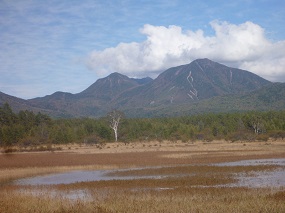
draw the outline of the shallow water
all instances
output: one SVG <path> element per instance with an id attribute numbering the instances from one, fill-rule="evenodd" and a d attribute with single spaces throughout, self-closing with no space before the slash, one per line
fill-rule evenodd
<path id="1" fill-rule="evenodd" d="M 67 172 L 63 173 L 46 175 L 42 176 L 37 176 L 32 178 L 28 178 L 20 179 L 14 182 L 14 184 L 19 185 L 33 185 L 31 186 L 48 185 L 69 184 L 80 182 L 102 181 L 111 180 L 120 180 L 141 179 L 145 178 L 152 179 L 150 178 L 156 179 L 160 179 L 166 177 L 170 177 L 168 176 L 159 176 L 161 175 L 153 176 L 116 176 L 108 175 L 111 173 L 115 171 L 124 171 L 122 170 L 101 170 L 97 171 L 81 170 L 77 170 L 75 171 Z"/>
<path id="2" fill-rule="evenodd" d="M 237 174 L 237 182 L 235 183 L 225 185 L 223 186 L 230 187 L 247 187 L 252 188 L 273 187 L 284 187 L 285 185 L 285 159 L 260 159 L 256 160 L 247 160 L 232 162 L 214 164 L 212 165 L 221 166 L 248 166 L 269 165 L 276 165 L 284 167 L 273 171 L 263 172 L 254 172 L 249 176 L 245 174 L 241 173 L 242 174 Z"/>
<path id="3" fill-rule="evenodd" d="M 14 182 L 15 184 L 20 185 L 48 185 L 65 184 L 69 184 L 79 182 L 99 181 L 106 180 L 124 180 L 150 178 L 160 179 L 163 178 L 171 177 L 170 175 L 162 176 L 158 175 L 154 176 L 110 176 L 109 174 L 115 171 L 124 171 L 122 170 L 101 170 L 97 171 L 81 170 L 76 170 L 76 171 L 47 175 L 30 178 L 21 179 Z M 232 162 L 213 164 L 211 165 L 218 166 L 245 166 L 268 165 L 278 165 L 284 168 L 268 172 L 255 172 L 248 176 L 245 174 L 237 174 L 237 182 L 233 184 L 225 185 L 228 186 L 233 186 L 256 187 L 276 187 L 285 186 L 285 159 L 260 159 L 258 160 L 247 160 Z"/>
<path id="4" fill-rule="evenodd" d="M 157 179 L 166 178 L 174 175 L 167 175 L 163 176 L 159 175 L 153 176 L 118 176 L 114 175 L 110 176 L 110 173 L 117 171 L 124 171 L 125 169 L 120 170 L 103 170 L 95 171 L 83 170 L 79 170 L 62 173 L 40 176 L 38 176 L 31 178 L 20 179 L 14 182 L 14 184 L 19 185 L 48 185 L 65 184 L 69 184 L 79 182 L 101 181 L 106 180 L 120 180 L 141 179 L 145 178 L 152 179 L 150 178 Z M 268 165 L 278 165 L 283 167 L 275 171 L 263 172 L 255 172 L 251 173 L 251 176 L 247 176 L 246 174 L 240 173 L 236 175 L 237 182 L 233 184 L 225 185 L 228 186 L 232 186 L 259 187 L 276 187 L 285 186 L 285 159 L 261 159 L 257 160 L 247 160 L 232 162 L 213 164 L 211 165 L 218 166 L 245 166 Z"/>
<path id="5" fill-rule="evenodd" d="M 95 171 L 75 170 L 77 171 L 72 171 L 63 173 L 53 174 L 41 176 L 37 176 L 32 178 L 28 178 L 22 179 L 15 181 L 15 184 L 20 185 L 46 185 L 65 184 L 69 184 L 79 182 L 97 181 L 104 180 L 108 180 L 108 177 L 107 177 L 103 175 L 107 172 L 105 171 Z"/>
<path id="6" fill-rule="evenodd" d="M 254 188 L 273 187 L 284 187 L 285 185 L 285 168 L 274 171 L 268 172 L 257 172 L 253 173 L 253 176 L 239 175 L 241 176 L 236 179 L 238 179 L 237 183 L 233 183 L 225 186 L 234 187 L 245 187 Z"/>
<path id="7" fill-rule="evenodd" d="M 242 187 L 257 188 L 270 187 L 274 188 L 279 187 L 285 187 L 285 159 L 260 159 L 258 160 L 247 160 L 232 162 L 213 164 L 211 165 L 218 166 L 226 166 L 230 167 L 239 166 L 273 165 L 277 165 L 282 166 L 276 170 L 265 172 L 253 172 L 249 175 L 245 173 L 237 173 L 235 179 L 236 177 L 236 182 L 231 184 L 219 185 L 213 187 Z M 123 169 L 119 170 L 106 170 L 94 171 L 78 170 L 69 172 L 47 175 L 30 178 L 20 179 L 14 182 L 14 184 L 19 185 L 44 186 L 50 185 L 63 184 L 69 184 L 79 182 L 99 181 L 108 180 L 121 180 L 140 179 L 145 178 L 149 179 L 153 178 L 158 179 L 170 177 L 173 177 L 173 175 L 167 175 L 163 176 L 159 175 L 153 176 L 116 176 L 114 172 L 120 171 L 124 171 L 127 169 Z M 81 199 L 82 200 L 86 200 L 91 199 L 91 195 L 87 191 L 86 189 L 82 190 L 72 190 L 67 192 L 58 190 L 36 189 L 29 190 L 20 190 L 21 193 L 29 193 L 35 195 L 35 196 L 48 194 L 49 196 L 56 197 L 61 197 L 66 199 L 75 200 Z M 163 190 L 165 189 L 159 188 L 154 188 L 154 190 Z M 205 186 L 196 186 L 199 187 L 207 187 Z M 145 169 L 143 168 L 136 168 L 139 169 Z M 155 166 L 150 168 L 156 168 Z"/>
<path id="8" fill-rule="evenodd" d="M 211 165 L 220 166 L 250 166 L 267 165 L 276 165 L 285 166 L 285 159 L 281 158 L 282 159 L 266 159 L 248 160 L 244 160 L 232 162 L 228 162 L 222 163 L 213 164 Z"/>

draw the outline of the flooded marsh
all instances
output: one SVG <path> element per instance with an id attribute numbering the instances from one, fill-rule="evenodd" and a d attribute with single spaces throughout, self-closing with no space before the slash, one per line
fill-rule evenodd
<path id="1" fill-rule="evenodd" d="M 2 169 L 7 164 L 8 170 L 17 170 L 15 159 L 31 156 L 45 163 L 46 167 L 37 167 L 38 163 L 30 160 L 26 161 L 26 168 L 23 162 L 18 162 L 22 171 L 26 169 L 35 170 L 39 168 L 45 168 L 50 170 L 29 175 L 19 175 L 0 185 L 0 212 L 12 212 L 16 209 L 20 209 L 25 212 L 155 212 L 285 212 L 285 153 L 280 152 L 264 154 L 262 149 L 259 154 L 254 148 L 254 153 L 249 151 L 248 153 L 238 151 L 233 154 L 232 150 L 220 152 L 207 150 L 208 155 L 203 151 L 163 151 L 116 153 L 78 154 L 72 153 L 46 153 L 30 155 L 21 154 L 2 162 Z M 75 166 L 68 165 L 77 160 Z M 46 158 L 55 154 L 54 159 Z M 192 159 L 193 153 L 198 158 Z M 176 158 L 180 153 L 183 157 Z M 53 170 L 56 166 L 57 170 Z M 4 169 L 0 170 L 4 173 Z"/>

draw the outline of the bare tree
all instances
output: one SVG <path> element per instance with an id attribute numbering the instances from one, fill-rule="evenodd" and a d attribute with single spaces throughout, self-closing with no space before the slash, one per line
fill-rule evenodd
<path id="1" fill-rule="evenodd" d="M 109 126 L 113 129 L 115 137 L 115 141 L 117 141 L 118 137 L 118 127 L 121 120 L 124 116 L 123 112 L 116 110 L 114 110 L 109 113 L 108 112 Z"/>
<path id="2" fill-rule="evenodd" d="M 258 134 L 264 132 L 265 130 L 264 123 L 263 125 L 262 120 L 259 116 L 255 116 L 255 118 L 254 116 L 251 122 L 252 127 L 254 130 L 255 134 Z"/>

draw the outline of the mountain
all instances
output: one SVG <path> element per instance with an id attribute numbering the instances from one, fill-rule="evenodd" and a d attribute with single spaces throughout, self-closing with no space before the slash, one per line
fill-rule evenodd
<path id="1" fill-rule="evenodd" d="M 112 105 L 119 106 L 125 106 L 129 108 L 140 106 L 149 107 L 150 105 L 154 107 L 161 106 L 175 105 L 179 104 L 192 103 L 217 96 L 222 96 L 232 94 L 243 94 L 260 88 L 271 83 L 268 81 L 254 74 L 247 71 L 228 67 L 212 61 L 208 59 L 198 59 L 189 64 L 171 68 L 162 73 L 154 80 L 148 84 L 140 87 L 137 87 L 122 93 L 112 103 Z"/>
<path id="2" fill-rule="evenodd" d="M 276 111 L 285 109 L 285 83 L 272 83 L 257 90 L 244 94 L 240 94 L 220 96 L 216 96 L 212 98 L 199 101 L 192 103 L 186 103 L 177 105 L 173 105 L 153 107 L 151 106 L 147 107 L 127 108 L 123 110 L 128 112 L 128 116 L 133 117 L 168 117 L 190 115 L 200 114 L 212 112 L 212 113 L 231 112 L 254 111 Z"/>
<path id="3" fill-rule="evenodd" d="M 76 95 L 79 97 L 91 97 L 99 100 L 106 101 L 110 101 L 119 94 L 131 88 L 133 88 L 139 86 L 140 84 L 137 80 L 133 79 L 130 78 L 124 75 L 117 73 L 113 73 L 108 76 L 108 77 L 100 79 L 93 84 L 85 90 L 78 94 Z"/>
<path id="4" fill-rule="evenodd" d="M 27 110 L 35 112 L 40 112 L 54 116 L 55 115 L 53 111 L 48 109 L 37 107 L 39 106 L 34 106 L 29 103 L 29 101 L 19 98 L 13 96 L 0 92 L 0 107 L 6 103 L 7 103 L 11 106 L 13 110 L 17 112 L 23 110 Z"/>
<path id="5" fill-rule="evenodd" d="M 15 106 L 14 108 L 16 111 L 23 110 L 26 108 L 29 108 L 28 102 L 25 100 L 12 96 L 9 95 L 4 93 L 0 92 L 0 106 L 5 104 L 6 102 L 13 106 Z"/>
<path id="6" fill-rule="evenodd" d="M 137 83 L 141 85 L 146 84 L 152 81 L 153 79 L 149 77 L 147 77 L 139 79 L 135 78 L 130 78 L 132 79 L 137 82 Z"/>
<path id="7" fill-rule="evenodd" d="M 118 73 L 113 73 L 108 76 L 104 78 L 99 79 L 93 84 L 83 91 L 79 93 L 75 94 L 61 92 L 57 92 L 51 95 L 46 96 L 41 98 L 36 98 L 28 100 L 28 101 L 32 106 L 36 106 L 47 109 L 52 110 L 60 117 L 68 117 L 93 116 L 97 117 L 98 116 L 103 115 L 114 107 L 116 106 L 110 106 L 109 103 L 121 93 L 128 90 L 139 86 L 143 84 L 150 81 L 150 78 L 140 79 L 134 79 Z"/>
<path id="8" fill-rule="evenodd" d="M 150 78 L 138 79 L 130 78 L 124 75 L 117 73 L 113 73 L 106 77 L 97 80 L 96 82 L 80 93 L 74 94 L 63 92 L 59 92 L 43 97 L 26 100 L 20 99 L 0 93 L 0 105 L 7 101 L 15 110 L 27 109 L 43 112 L 55 117 L 98 117 L 103 116 L 113 109 L 123 110 L 128 117 L 136 117 L 169 116 L 192 114 L 194 113 L 239 111 L 248 110 L 279 110 L 285 108 L 285 88 L 284 84 L 274 84 L 250 72 L 243 70 L 229 67 L 212 61 L 208 59 L 197 59 L 189 64 L 173 67 L 163 72 L 154 80 Z"/>

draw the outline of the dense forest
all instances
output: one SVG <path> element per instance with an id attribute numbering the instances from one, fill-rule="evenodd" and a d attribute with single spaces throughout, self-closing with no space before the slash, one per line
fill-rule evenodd
<path id="1" fill-rule="evenodd" d="M 211 141 L 217 139 L 224 139 L 230 141 L 236 141 L 243 140 L 248 141 L 259 140 L 266 141 L 270 138 L 285 138 L 285 111 L 279 111 L 261 112 L 253 111 L 244 113 L 232 113 L 204 114 L 192 116 L 169 118 L 126 118 L 122 119 L 118 127 L 118 140 L 125 143 L 135 141 L 159 140 L 157 141 L 168 140 L 175 141 L 180 140 L 184 142 L 199 140 Z M 0 147 L 10 147 L 14 146 L 23 147 L 39 146 L 43 145 L 75 143 L 98 144 L 114 141 L 114 133 L 108 122 L 108 117 L 97 119 L 88 118 L 60 119 L 53 119 L 46 115 L 40 113 L 36 114 L 29 111 L 21 111 L 15 114 L 7 103 L 0 108 Z"/>

